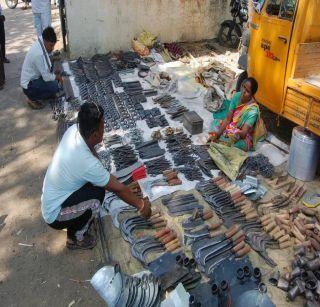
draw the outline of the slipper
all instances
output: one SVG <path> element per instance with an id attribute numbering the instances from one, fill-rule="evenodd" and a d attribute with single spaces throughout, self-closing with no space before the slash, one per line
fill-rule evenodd
<path id="1" fill-rule="evenodd" d="M 95 238 L 91 235 L 89 234 L 87 234 L 83 237 L 85 238 L 81 241 L 76 240 L 72 241 L 67 241 L 66 243 L 66 247 L 71 250 L 78 250 L 76 249 L 84 250 L 91 249 L 95 247 L 97 243 Z"/>
<path id="2" fill-rule="evenodd" d="M 30 107 L 35 110 L 43 109 L 45 105 L 39 101 L 33 101 L 29 99 L 28 100 L 27 102 Z"/>
<path id="3" fill-rule="evenodd" d="M 309 208 L 315 208 L 320 205 L 320 194 L 316 193 L 308 193 L 303 197 L 302 201 L 305 206 Z"/>

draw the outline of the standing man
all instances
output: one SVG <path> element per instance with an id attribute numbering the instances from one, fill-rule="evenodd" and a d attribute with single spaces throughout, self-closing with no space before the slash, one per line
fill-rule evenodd
<path id="1" fill-rule="evenodd" d="M 6 58 L 5 43 L 5 29 L 4 27 L 5 17 L 2 13 L 2 8 L 0 4 L 0 47 L 1 51 L 0 55 L 2 58 L 3 63 L 10 63 L 10 61 Z"/>
<path id="2" fill-rule="evenodd" d="M 54 49 L 57 39 L 56 35 L 52 27 L 47 27 L 42 34 L 42 38 L 38 37 L 37 41 L 32 45 L 25 58 L 22 69 L 21 78 L 21 86 L 25 95 L 28 97 L 28 103 L 31 108 L 36 109 L 40 109 L 44 107 L 43 103 L 40 101 L 45 99 L 55 98 L 57 93 L 59 93 L 60 89 L 59 82 L 61 86 L 63 82 L 62 76 L 58 73 L 53 73 L 53 67 L 49 55 Z"/>
<path id="3" fill-rule="evenodd" d="M 38 37 L 41 37 L 43 30 L 50 26 L 51 26 L 51 0 L 32 0 L 32 9 L 34 17 L 34 24 L 36 29 L 36 33 Z"/>

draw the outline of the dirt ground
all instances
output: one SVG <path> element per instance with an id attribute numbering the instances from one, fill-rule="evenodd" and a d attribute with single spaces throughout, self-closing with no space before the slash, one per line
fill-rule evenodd
<path id="1" fill-rule="evenodd" d="M 7 56 L 11 60 L 11 64 L 5 64 L 6 76 L 6 82 L 5 89 L 0 92 L 0 205 L 0 306 L 7 306 L 88 306 L 106 306 L 87 281 L 101 265 L 99 255 L 96 251 L 68 251 L 65 247 L 66 232 L 52 230 L 43 221 L 40 210 L 40 201 L 42 182 L 47 168 L 57 144 L 55 135 L 56 123 L 51 118 L 51 110 L 49 106 L 42 110 L 38 111 L 31 110 L 26 104 L 26 99 L 19 86 L 21 66 L 25 55 L 35 38 L 32 14 L 31 10 L 22 11 L 19 7 L 13 10 L 7 9 L 3 0 L 0 0 L 7 20 L 5 24 L 7 39 Z M 28 244 L 33 246 L 23 246 L 18 243 Z M 55 16 L 58 10 L 54 10 Z"/>

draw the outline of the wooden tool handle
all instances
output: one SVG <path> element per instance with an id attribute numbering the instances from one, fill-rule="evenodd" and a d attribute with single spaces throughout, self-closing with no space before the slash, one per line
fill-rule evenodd
<path id="1" fill-rule="evenodd" d="M 164 221 L 166 220 L 161 216 L 153 218 L 151 218 L 150 221 L 152 224 L 156 224 Z"/>
<path id="2" fill-rule="evenodd" d="M 164 177 L 165 176 L 175 171 L 172 169 L 168 169 L 164 171 L 163 172 Z"/>
<path id="3" fill-rule="evenodd" d="M 225 232 L 222 230 L 218 230 L 220 231 L 217 231 L 209 233 L 209 237 L 211 238 L 214 238 L 221 235 L 225 235 Z"/>
<path id="4" fill-rule="evenodd" d="M 240 242 L 244 242 L 245 240 L 245 235 L 243 235 L 245 234 L 241 235 L 234 240 L 233 241 L 234 246 L 240 243 Z"/>
<path id="5" fill-rule="evenodd" d="M 246 197 L 243 195 L 241 195 L 241 196 L 233 200 L 234 203 L 237 204 L 242 202 L 246 200 Z"/>
<path id="6" fill-rule="evenodd" d="M 215 183 L 220 180 L 224 178 L 221 176 L 216 176 L 218 177 L 212 178 L 212 182 Z"/>
<path id="7" fill-rule="evenodd" d="M 168 181 L 168 185 L 170 186 L 181 185 L 182 183 L 182 181 L 180 179 L 176 178 L 177 179 L 172 179 Z"/>
<path id="8" fill-rule="evenodd" d="M 220 220 L 214 223 L 212 223 L 208 225 L 208 229 L 209 231 L 214 230 L 218 228 L 222 225 L 222 221 Z"/>
<path id="9" fill-rule="evenodd" d="M 167 248 L 168 249 L 166 250 L 171 252 L 181 247 L 179 241 L 178 243 L 171 245 Z"/>
<path id="10" fill-rule="evenodd" d="M 170 235 L 166 238 L 162 240 L 163 245 L 164 244 L 167 244 L 168 243 L 174 239 L 178 238 L 177 237 L 176 233 L 174 232 L 172 232 L 171 235 Z"/>
<path id="11" fill-rule="evenodd" d="M 158 209 L 155 209 L 152 211 L 151 218 L 155 216 L 160 216 L 161 212 L 160 209 L 156 208 Z"/>
<path id="12" fill-rule="evenodd" d="M 287 248 L 292 246 L 292 241 L 290 240 L 283 242 L 279 244 L 280 249 L 282 249 Z"/>
<path id="13" fill-rule="evenodd" d="M 171 229 L 167 227 L 159 231 L 154 234 L 154 238 L 156 238 L 157 239 L 162 237 L 168 234 L 171 230 Z"/>
<path id="14" fill-rule="evenodd" d="M 211 210 L 207 212 L 202 215 L 202 218 L 203 220 L 207 220 L 213 217 L 213 213 Z"/>
<path id="15" fill-rule="evenodd" d="M 236 233 L 235 234 L 235 235 L 231 237 L 232 241 L 234 242 L 240 237 L 246 234 L 243 232 L 245 231 L 241 230 Z"/>
<path id="16" fill-rule="evenodd" d="M 286 241 L 290 240 L 290 235 L 288 234 L 286 235 L 285 235 L 279 238 L 278 241 L 280 243 L 282 243 Z"/>
<path id="17" fill-rule="evenodd" d="M 169 181 L 173 179 L 177 178 L 177 172 L 173 172 L 175 171 L 172 172 L 165 175 L 166 180 Z"/>
<path id="18" fill-rule="evenodd" d="M 246 217 L 246 220 L 250 220 L 253 219 L 258 218 L 258 215 L 256 211 L 254 212 L 252 212 L 247 215 L 246 215 L 245 219 Z"/>
<path id="19" fill-rule="evenodd" d="M 237 191 L 236 191 L 232 193 L 231 192 L 231 196 L 232 200 L 242 197 L 240 196 L 242 195 L 240 190 L 239 190 Z"/>
<path id="20" fill-rule="evenodd" d="M 234 225 L 230 228 L 229 229 L 225 234 L 225 237 L 228 238 L 232 237 L 239 229 L 239 226 L 236 224 Z"/>
<path id="21" fill-rule="evenodd" d="M 166 227 L 167 223 L 167 221 L 164 221 L 154 224 L 153 225 L 154 228 L 159 228 Z"/>
<path id="22" fill-rule="evenodd" d="M 251 250 L 250 246 L 246 244 L 245 244 L 244 248 L 243 248 L 240 250 L 235 254 L 237 258 L 238 257 L 242 257 L 249 253 Z"/>
<path id="23" fill-rule="evenodd" d="M 166 244 L 165 245 L 166 249 L 170 247 L 170 246 L 180 242 L 177 240 L 179 239 L 175 239 L 171 241 Z"/>
<path id="24" fill-rule="evenodd" d="M 241 209 L 240 212 L 246 215 L 247 215 L 253 212 L 256 212 L 256 209 L 253 207 L 246 207 L 248 208 Z"/>
<path id="25" fill-rule="evenodd" d="M 163 243 L 163 240 L 167 239 L 170 235 L 171 237 L 171 235 L 173 232 L 172 228 L 171 230 L 170 228 L 170 232 L 169 232 L 160 238 L 159 239 L 160 242 Z"/>
<path id="26" fill-rule="evenodd" d="M 279 231 L 273 235 L 274 239 L 277 240 L 285 235 L 285 231 L 283 230 L 281 230 Z"/>
<path id="27" fill-rule="evenodd" d="M 236 253 L 245 247 L 246 243 L 243 241 L 240 242 L 232 248 L 232 250 L 235 254 Z"/>

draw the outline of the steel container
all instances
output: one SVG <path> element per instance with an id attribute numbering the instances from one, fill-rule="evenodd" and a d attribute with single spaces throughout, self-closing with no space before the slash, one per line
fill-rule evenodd
<path id="1" fill-rule="evenodd" d="M 318 160 L 319 160 L 319 137 L 310 132 L 302 127 L 296 127 L 293 129 L 290 149 L 288 167 L 288 173 L 292 176 L 300 180 L 305 181 L 312 181 L 314 178 L 316 173 Z"/>

